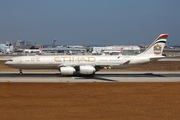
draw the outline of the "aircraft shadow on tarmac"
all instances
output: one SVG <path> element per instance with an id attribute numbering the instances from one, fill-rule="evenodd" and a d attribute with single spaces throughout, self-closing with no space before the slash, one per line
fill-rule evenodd
<path id="1" fill-rule="evenodd" d="M 127 74 L 129 73 L 123 74 L 125 73 L 119 74 L 113 74 L 115 73 L 109 74 L 110 73 L 106 74 L 103 74 L 99 73 L 92 76 L 93 75 L 85 75 L 77 74 L 68 76 L 62 75 L 59 73 L 25 73 L 22 75 L 17 74 L 19 73 L 0 73 L 0 77 L 74 77 L 86 79 L 100 78 L 104 79 L 104 77 L 180 77 L 180 74 L 173 74 L 175 73 L 167 74 L 169 73 L 165 74 L 161 74 L 145 73 L 133 74 L 131 73 Z"/>
<path id="2" fill-rule="evenodd" d="M 87 79 L 92 80 L 94 80 L 110 82 L 118 82 L 117 80 L 113 80 L 113 78 L 124 78 L 122 77 L 127 78 L 144 78 L 142 77 L 146 78 L 161 77 L 161 78 L 164 77 L 180 77 L 180 74 L 171 73 L 170 75 L 169 73 L 163 74 L 145 73 L 141 73 L 137 74 L 137 73 L 132 74 L 134 73 L 131 73 L 127 74 L 129 73 L 123 74 L 125 73 L 120 74 L 122 73 L 118 73 L 104 74 L 98 73 L 94 75 L 83 75 L 77 74 L 68 76 L 62 75 L 59 73 L 25 73 L 22 75 L 17 74 L 19 73 L 0 73 L 0 77 L 3 78 L 7 77 L 16 78 L 33 78 L 31 79 L 36 78 L 72 78 L 80 81 L 89 80 Z"/>

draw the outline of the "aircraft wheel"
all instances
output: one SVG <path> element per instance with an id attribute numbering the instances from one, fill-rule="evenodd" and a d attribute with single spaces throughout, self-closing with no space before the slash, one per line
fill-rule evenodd
<path id="1" fill-rule="evenodd" d="M 19 75 L 23 75 L 23 74 L 22 70 L 19 70 Z"/>

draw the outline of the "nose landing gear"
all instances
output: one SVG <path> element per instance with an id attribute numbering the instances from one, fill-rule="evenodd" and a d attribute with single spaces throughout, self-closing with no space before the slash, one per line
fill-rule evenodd
<path id="1" fill-rule="evenodd" d="M 23 73 L 21 69 L 19 69 L 19 75 L 23 75 Z"/>

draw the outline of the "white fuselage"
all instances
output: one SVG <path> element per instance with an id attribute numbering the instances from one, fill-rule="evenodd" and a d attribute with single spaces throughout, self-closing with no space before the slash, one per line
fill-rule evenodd
<path id="1" fill-rule="evenodd" d="M 86 65 L 97 66 L 101 68 L 123 68 L 130 67 L 150 62 L 150 59 L 147 57 L 128 56 L 74 56 L 69 55 L 65 56 L 29 56 L 13 57 L 11 61 L 7 61 L 5 64 L 11 67 L 21 69 L 59 69 L 60 67 L 67 66 L 72 66 L 70 67 Z"/>

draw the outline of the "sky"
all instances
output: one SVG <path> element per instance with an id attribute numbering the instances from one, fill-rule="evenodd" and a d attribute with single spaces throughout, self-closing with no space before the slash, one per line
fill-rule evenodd
<path id="1" fill-rule="evenodd" d="M 164 33 L 168 33 L 169 35 L 168 41 L 169 45 L 180 45 L 180 0 L 0 0 L 0 42 L 8 41 L 13 42 L 17 40 L 36 40 L 38 44 L 52 44 L 52 39 L 57 39 L 56 44 L 61 45 L 61 44 L 74 45 L 130 45 L 149 44 L 153 42 L 160 34 Z"/>

